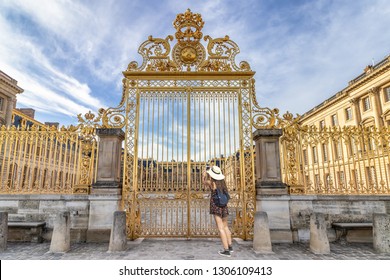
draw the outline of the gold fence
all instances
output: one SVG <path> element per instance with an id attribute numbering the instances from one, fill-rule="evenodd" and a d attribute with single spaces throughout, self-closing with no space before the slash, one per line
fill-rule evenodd
<path id="1" fill-rule="evenodd" d="M 361 195 L 390 194 L 390 145 L 389 141 L 390 129 L 386 127 L 379 128 L 371 127 L 335 127 L 319 129 L 315 127 L 300 126 L 296 123 L 284 127 L 281 142 L 282 174 L 284 182 L 289 186 L 291 194 L 328 194 L 332 195 L 345 194 Z"/>
<path id="2" fill-rule="evenodd" d="M 16 126 L 8 127 L 4 126 L 0 128 L 0 193 L 15 194 L 47 194 L 54 193 L 58 194 L 77 193 L 84 194 L 88 193 L 94 178 L 96 169 L 97 142 L 94 136 L 94 128 L 89 129 L 88 133 L 80 133 L 79 126 L 59 129 L 53 126 L 47 127 L 32 125 L 33 126 L 14 127 Z"/>

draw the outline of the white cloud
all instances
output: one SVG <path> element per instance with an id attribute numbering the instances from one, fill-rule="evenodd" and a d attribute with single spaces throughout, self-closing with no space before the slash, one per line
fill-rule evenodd
<path id="1" fill-rule="evenodd" d="M 310 1 L 300 4 L 259 1 L 210 1 L 168 0 L 164 2 L 156 1 L 93 1 L 89 2 L 59 1 L 40 1 L 4 0 L 0 12 L 0 39 L 8 44 L 0 44 L 0 68 L 6 70 L 12 67 L 22 73 L 29 71 L 30 78 L 48 90 L 86 108 L 104 107 L 104 102 L 115 107 L 120 100 L 122 72 L 130 61 L 142 59 L 137 52 L 139 46 L 149 35 L 164 37 L 175 32 L 172 26 L 175 15 L 188 9 L 201 14 L 206 23 L 202 33 L 216 37 L 227 35 L 239 45 L 241 51 L 236 61 L 247 60 L 255 72 L 257 95 L 261 105 L 302 113 L 316 105 L 346 86 L 349 80 L 360 74 L 363 68 L 374 58 L 377 62 L 389 53 L 388 45 L 390 35 L 385 32 L 390 24 L 390 7 L 385 0 L 348 2 Z M 25 17 L 32 27 L 17 25 L 9 14 Z M 26 90 L 25 97 L 30 90 L 20 83 Z M 100 91 L 99 85 L 104 85 L 104 91 Z M 73 110 L 66 108 L 67 115 Z M 24 102 L 31 101 L 23 97 Z"/>
<path id="2" fill-rule="evenodd" d="M 8 44 L 0 44 L 0 68 L 18 81 L 18 85 L 24 89 L 24 93 L 18 96 L 18 106 L 33 107 L 37 111 L 60 115 L 74 116 L 78 113 L 86 112 L 91 109 L 96 110 L 101 107 L 106 107 L 96 98 L 91 96 L 91 91 L 87 84 L 79 82 L 77 79 L 62 72 L 45 56 L 31 38 L 13 31 L 11 27 L 0 14 L 0 40 Z"/>

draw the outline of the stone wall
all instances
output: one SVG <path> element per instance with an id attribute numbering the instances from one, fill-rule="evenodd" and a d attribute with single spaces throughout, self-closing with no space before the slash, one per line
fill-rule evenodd
<path id="1" fill-rule="evenodd" d="M 89 219 L 90 207 L 90 203 L 89 196 L 83 195 L 0 195 L 0 211 L 8 212 L 8 221 L 45 221 L 47 229 L 43 236 L 45 241 L 50 241 L 55 219 L 57 214 L 64 211 L 69 211 L 71 220 L 71 240 L 74 242 L 85 242 L 86 240 Z M 9 240 L 12 240 L 12 236 L 9 236 Z"/>
<path id="2" fill-rule="evenodd" d="M 9 221 L 46 221 L 47 230 L 43 235 L 44 240 L 50 241 L 56 215 L 61 212 L 69 211 L 71 223 L 71 242 L 79 242 L 94 241 L 98 239 L 92 234 L 101 234 L 100 231 L 107 231 L 101 240 L 109 241 L 109 233 L 112 222 L 113 211 L 118 210 L 120 197 L 105 195 L 0 195 L 0 212 L 9 212 Z M 290 228 L 293 242 L 308 242 L 310 238 L 310 215 L 315 212 L 324 214 L 329 239 L 332 243 L 337 237 L 331 226 L 332 222 L 373 222 L 373 213 L 383 213 L 390 214 L 390 196 L 377 195 L 367 196 L 334 196 L 286 195 L 281 196 L 265 195 L 260 197 L 262 206 L 279 200 L 288 207 L 268 213 L 272 242 L 292 242 L 289 238 L 284 241 L 279 232 Z M 105 203 L 98 207 L 99 211 L 94 210 L 96 202 Z M 361 237 L 356 236 L 357 241 Z"/>
<path id="3" fill-rule="evenodd" d="M 291 223 L 291 227 L 293 234 L 293 240 L 296 242 L 307 242 L 310 237 L 310 217 L 311 213 L 323 213 L 325 216 L 325 220 L 328 232 L 329 241 L 335 241 L 335 232 L 330 225 L 335 222 L 373 222 L 373 213 L 385 213 L 390 214 L 390 196 L 377 195 L 347 196 L 324 196 L 294 195 L 290 197 L 289 207 Z M 355 238 L 356 242 L 367 240 L 362 236 L 356 236 Z M 361 235 L 366 234 L 370 235 L 370 233 L 361 232 Z"/>

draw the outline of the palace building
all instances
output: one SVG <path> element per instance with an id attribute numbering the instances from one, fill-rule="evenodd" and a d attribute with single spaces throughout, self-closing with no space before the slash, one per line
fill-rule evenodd
<path id="1" fill-rule="evenodd" d="M 367 66 L 362 74 L 349 82 L 348 86 L 320 104 L 307 112 L 301 117 L 301 125 L 315 125 L 319 128 L 327 126 L 350 126 L 355 125 L 374 126 L 378 128 L 390 125 L 390 56 L 387 57 L 375 65 Z"/>
<path id="2" fill-rule="evenodd" d="M 289 137 L 287 143 L 295 143 L 297 149 L 290 149 L 284 144 L 284 181 L 299 193 L 348 194 L 377 193 L 376 194 L 387 192 L 390 181 L 390 167 L 389 163 L 390 155 L 389 139 L 390 111 L 390 55 L 376 65 L 367 66 L 362 74 L 349 82 L 348 86 L 301 116 L 294 130 L 294 135 Z"/>

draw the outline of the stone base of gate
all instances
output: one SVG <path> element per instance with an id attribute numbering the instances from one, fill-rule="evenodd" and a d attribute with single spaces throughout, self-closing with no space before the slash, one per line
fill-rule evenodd
<path id="1" fill-rule="evenodd" d="M 290 199 L 290 195 L 284 195 L 285 189 L 281 188 L 281 193 L 278 194 L 276 189 L 273 189 L 273 194 L 263 194 L 259 190 L 256 197 L 257 201 L 257 211 L 266 212 L 268 216 L 270 232 L 271 240 L 272 243 L 293 243 L 293 236 L 291 228 L 290 217 L 289 203 Z"/>
<path id="2" fill-rule="evenodd" d="M 121 204 L 121 195 L 95 194 L 91 194 L 89 197 L 90 203 L 89 216 L 89 220 L 87 234 L 87 242 L 108 242 L 110 239 L 110 234 L 113 221 L 113 212 L 120 210 Z"/>

